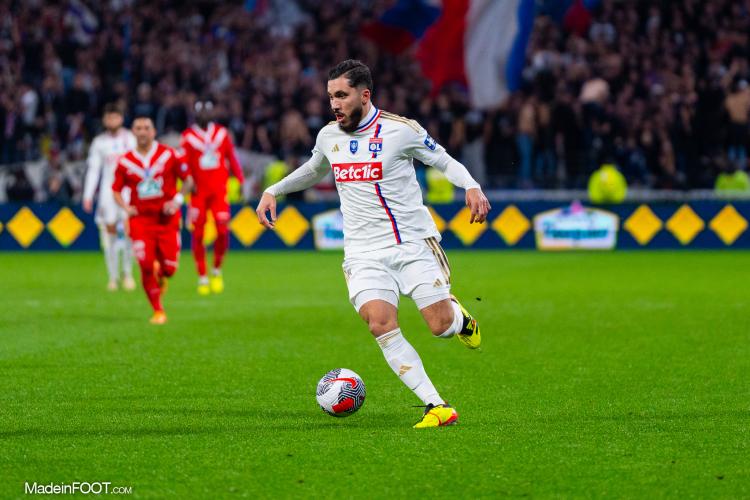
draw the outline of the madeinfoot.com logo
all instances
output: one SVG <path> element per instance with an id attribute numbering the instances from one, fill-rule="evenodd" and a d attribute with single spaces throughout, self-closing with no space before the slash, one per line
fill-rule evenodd
<path id="1" fill-rule="evenodd" d="M 77 481 L 68 483 L 52 483 L 24 482 L 24 493 L 27 495 L 48 495 L 52 494 L 65 495 L 81 494 L 86 495 L 128 495 L 132 494 L 132 486 L 113 486 L 111 482 L 96 481 L 94 482 Z"/>

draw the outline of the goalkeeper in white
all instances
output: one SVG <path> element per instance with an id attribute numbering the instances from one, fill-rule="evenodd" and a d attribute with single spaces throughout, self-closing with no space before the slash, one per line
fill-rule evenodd
<path id="1" fill-rule="evenodd" d="M 471 211 L 471 223 L 484 223 L 491 206 L 478 185 L 463 165 L 454 159 L 415 122 L 377 109 L 371 100 L 373 84 L 369 67 L 358 61 L 346 60 L 329 71 L 327 86 L 330 104 L 336 119 L 319 131 L 311 159 L 282 180 L 265 191 L 256 210 L 261 224 L 273 229 L 276 218 L 276 197 L 313 186 L 333 169 L 344 218 L 344 270 L 351 303 L 369 326 L 392 370 L 423 402 L 426 408 L 416 428 L 450 425 L 457 421 L 458 413 L 443 400 L 427 375 L 419 355 L 403 335 L 398 325 L 397 310 L 401 294 L 410 297 L 416 304 L 433 334 L 441 338 L 458 337 L 468 348 L 479 348 L 481 337 L 477 322 L 450 293 L 450 270 L 447 259 L 439 243 L 440 235 L 428 210 L 424 205 L 412 162 L 414 158 L 443 172 L 453 184 L 466 190 L 466 203 Z"/>
<path id="2" fill-rule="evenodd" d="M 135 136 L 123 126 L 123 114 L 114 104 L 107 104 L 104 109 L 103 122 L 106 130 L 94 138 L 90 147 L 87 162 L 88 166 L 84 184 L 83 205 L 84 211 L 89 213 L 93 212 L 94 196 L 98 187 L 98 200 L 95 221 L 99 227 L 108 275 L 107 289 L 111 291 L 117 290 L 120 277 L 120 266 L 122 271 L 122 287 L 130 291 L 135 289 L 135 283 L 132 272 L 132 246 L 128 234 L 128 218 L 126 212 L 115 203 L 112 191 L 115 170 L 119 157 L 136 147 Z"/>

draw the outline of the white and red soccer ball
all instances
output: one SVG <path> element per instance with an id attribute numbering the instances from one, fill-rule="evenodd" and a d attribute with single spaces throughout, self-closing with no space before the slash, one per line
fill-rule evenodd
<path id="1" fill-rule="evenodd" d="M 365 400 L 366 392 L 364 382 L 354 371 L 344 368 L 338 368 L 330 371 L 323 376 L 317 385 L 316 396 L 317 401 L 323 411 L 335 417 L 346 417 L 358 411 L 362 406 Z"/>

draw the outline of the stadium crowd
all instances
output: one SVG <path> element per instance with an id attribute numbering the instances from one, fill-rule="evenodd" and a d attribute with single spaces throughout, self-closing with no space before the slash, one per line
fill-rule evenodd
<path id="1" fill-rule="evenodd" d="M 247 193 L 257 193 L 263 182 L 263 167 L 276 158 L 294 168 L 312 147 L 318 130 L 330 119 L 325 86 L 326 70 L 336 62 L 353 56 L 370 64 L 376 77 L 374 99 L 381 108 L 416 119 L 482 182 L 490 188 L 583 187 L 590 172 L 604 162 L 615 162 L 632 185 L 668 189 L 711 188 L 719 172 L 747 168 L 748 122 L 750 111 L 750 0 L 677 0 L 669 2 L 603 1 L 587 24 L 569 29 L 547 16 L 538 17 L 530 43 L 523 87 L 496 110 L 472 110 L 462 85 L 449 85 L 433 96 L 411 51 L 400 56 L 386 53 L 360 36 L 360 25 L 381 15 L 389 1 L 303 0 L 276 2 L 264 13 L 250 12 L 243 3 L 111 0 L 107 2 L 0 0 L 0 164 L 38 164 L 36 180 L 23 169 L 11 169 L 2 182 L 11 200 L 55 198 L 66 203 L 78 199 L 88 143 L 101 129 L 99 118 L 104 104 L 117 101 L 129 116 L 148 113 L 167 142 L 192 122 L 194 100 L 210 96 L 217 104 L 218 119 L 232 131 L 253 187 Z"/>

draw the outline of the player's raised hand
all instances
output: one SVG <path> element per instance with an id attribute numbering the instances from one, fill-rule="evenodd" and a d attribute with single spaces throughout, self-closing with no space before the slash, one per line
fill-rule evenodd
<path id="1" fill-rule="evenodd" d="M 259 222 L 267 228 L 274 229 L 276 218 L 276 201 L 275 196 L 264 192 L 257 207 L 256 212 Z M 270 212 L 270 220 L 267 216 L 267 212 Z"/>
<path id="2" fill-rule="evenodd" d="M 467 189 L 465 198 L 466 202 L 466 206 L 471 210 L 471 216 L 470 223 L 483 223 L 486 219 L 491 206 L 487 198 L 479 188 Z"/>

